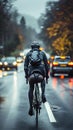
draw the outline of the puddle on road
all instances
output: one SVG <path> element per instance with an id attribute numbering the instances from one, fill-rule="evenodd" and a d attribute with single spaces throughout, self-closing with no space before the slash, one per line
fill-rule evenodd
<path id="1" fill-rule="evenodd" d="M 61 107 L 55 105 L 51 105 L 51 107 L 52 111 L 56 111 L 54 112 L 61 110 Z"/>

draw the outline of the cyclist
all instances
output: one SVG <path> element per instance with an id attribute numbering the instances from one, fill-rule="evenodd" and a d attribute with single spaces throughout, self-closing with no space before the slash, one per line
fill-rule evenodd
<path id="1" fill-rule="evenodd" d="M 27 80 L 29 76 L 30 78 L 30 74 L 31 75 L 33 70 L 37 69 L 40 70 L 40 71 L 42 74 L 44 78 L 43 79 L 41 83 L 42 95 L 42 101 L 43 103 L 46 102 L 45 91 L 45 83 L 48 83 L 48 77 L 49 79 L 48 73 L 49 67 L 48 69 L 48 64 L 46 55 L 43 50 L 42 52 L 40 49 L 40 44 L 36 41 L 34 41 L 31 45 L 31 50 L 27 53 L 24 64 L 25 77 Z M 36 50 L 40 52 L 40 56 L 41 60 L 40 64 L 36 66 L 32 66 L 30 63 L 30 57 L 33 50 Z M 28 94 L 30 107 L 29 110 L 29 115 L 31 115 L 31 117 L 34 113 L 33 112 L 32 101 L 33 103 L 33 97 L 34 83 L 32 82 L 31 84 L 29 81 L 29 87 L 30 85 L 29 89 L 29 93 Z"/>

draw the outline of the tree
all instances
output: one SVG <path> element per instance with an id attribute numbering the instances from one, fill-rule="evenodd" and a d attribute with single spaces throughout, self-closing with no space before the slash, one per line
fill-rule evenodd
<path id="1" fill-rule="evenodd" d="M 11 11 L 10 11 L 12 6 L 11 2 L 13 1 L 11 0 L 0 0 L 0 38 L 2 38 L 2 36 L 5 30 L 6 30 L 6 25 L 7 27 L 8 22 L 10 19 L 11 15 Z"/>
<path id="2" fill-rule="evenodd" d="M 4 49 L 5 47 L 5 46 L 7 39 L 11 38 L 9 37 L 10 35 L 8 37 L 9 32 L 8 34 L 9 28 L 11 17 L 11 12 L 12 4 L 13 0 L 0 0 L 0 45 L 3 45 Z M 10 28 L 11 28 L 11 27 L 10 26 Z"/>
<path id="3" fill-rule="evenodd" d="M 51 2 L 49 3 L 51 4 L 47 3 L 47 9 L 46 14 L 45 14 L 47 18 L 45 19 L 47 20 L 44 19 L 43 27 L 45 31 L 44 30 L 44 35 L 43 35 L 44 37 L 43 39 L 45 39 L 45 34 L 46 34 L 46 38 L 47 40 L 45 41 L 49 41 L 45 44 L 49 44 L 55 52 L 55 53 L 60 54 L 59 52 L 61 52 L 63 56 L 64 53 L 65 55 L 69 54 L 73 55 L 71 53 L 73 52 L 72 45 L 73 47 L 72 41 L 73 43 L 73 1 L 71 0 L 61 0 L 57 2 Z M 41 34 L 43 34 L 43 30 L 42 32 L 41 30 Z M 50 41 L 50 43 L 48 42 Z"/>
<path id="4" fill-rule="evenodd" d="M 71 12 L 73 11 L 72 6 L 73 1 L 72 3 L 72 1 L 64 0 L 65 1 L 60 1 L 59 4 L 58 12 L 57 10 L 55 11 L 54 12 L 54 13 L 56 17 L 57 18 L 55 18 L 57 22 L 54 21 L 51 27 L 49 28 L 48 29 L 48 33 L 51 39 L 53 36 L 55 39 L 55 41 L 53 41 L 53 45 L 54 49 L 57 48 L 57 44 L 59 44 L 59 48 L 57 49 L 61 50 L 60 53 L 60 54 L 64 55 L 63 54 L 67 55 L 71 50 L 72 43 L 71 42 L 70 36 L 71 36 L 73 35 L 73 31 L 71 27 L 73 26 L 72 23 L 72 19 L 71 21 L 72 17 Z M 62 50 L 61 48 L 62 46 Z M 58 54 L 58 51 L 57 52 Z"/>
<path id="5" fill-rule="evenodd" d="M 55 19 L 55 15 L 53 13 L 54 9 L 57 8 L 58 4 L 57 6 L 57 2 L 47 2 L 46 5 L 45 14 L 43 15 L 42 13 L 43 23 L 42 21 L 40 25 L 41 31 L 39 35 L 40 37 L 43 41 L 46 47 L 47 48 L 45 49 L 50 51 L 51 47 L 52 49 L 51 43 L 52 45 L 53 38 L 51 39 L 48 35 L 47 30 L 52 24 Z M 39 21 L 41 21 L 40 19 Z M 41 20 L 41 17 L 40 18 Z"/>
<path id="6" fill-rule="evenodd" d="M 25 29 L 26 25 L 25 18 L 22 16 L 20 20 L 20 24 L 23 29 Z"/>

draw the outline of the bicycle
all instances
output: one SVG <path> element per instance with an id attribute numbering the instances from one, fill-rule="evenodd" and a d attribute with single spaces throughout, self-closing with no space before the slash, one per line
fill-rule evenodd
<path id="1" fill-rule="evenodd" d="M 38 117 L 40 113 L 41 107 L 42 102 L 41 95 L 39 88 L 39 84 L 37 83 L 35 83 L 34 86 L 33 100 L 33 107 L 35 111 L 36 119 L 36 127 L 38 127 Z"/>
<path id="2" fill-rule="evenodd" d="M 36 126 L 38 129 L 38 117 L 40 113 L 42 101 L 41 93 L 40 92 L 40 87 L 39 89 L 40 86 L 39 85 L 42 81 L 43 80 L 43 76 L 39 73 L 32 73 L 32 75 L 30 77 L 29 82 L 33 82 L 34 84 L 33 98 L 33 105 L 32 105 L 35 112 L 36 118 Z"/>

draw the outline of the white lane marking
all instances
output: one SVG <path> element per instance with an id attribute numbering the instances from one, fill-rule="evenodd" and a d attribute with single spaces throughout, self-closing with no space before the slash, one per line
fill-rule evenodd
<path id="1" fill-rule="evenodd" d="M 48 102 L 45 102 L 44 105 L 46 109 L 48 116 L 50 120 L 50 122 L 55 123 L 53 122 L 57 122 L 54 116 L 50 106 Z M 41 88 L 39 85 L 40 95 L 42 93 Z"/>
<path id="2" fill-rule="evenodd" d="M 53 114 L 50 106 L 48 102 L 45 102 L 44 104 L 47 111 L 48 117 L 49 115 L 50 122 L 54 122 L 52 123 L 57 122 Z"/>

